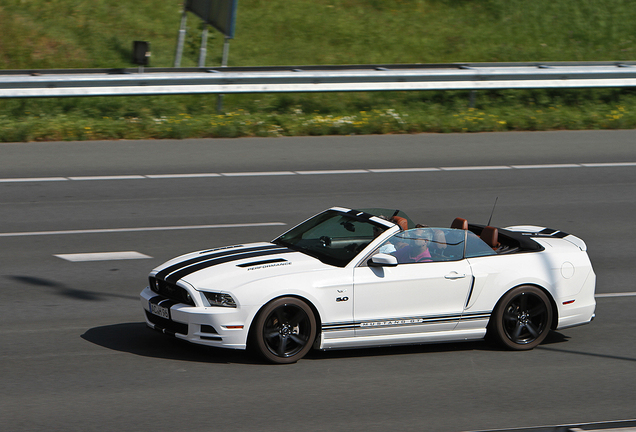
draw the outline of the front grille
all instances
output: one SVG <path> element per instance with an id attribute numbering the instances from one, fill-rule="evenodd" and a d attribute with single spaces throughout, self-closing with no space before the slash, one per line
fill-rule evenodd
<path id="1" fill-rule="evenodd" d="M 145 310 L 148 321 L 154 325 L 156 330 L 172 335 L 178 333 L 184 335 L 188 335 L 188 324 L 180 323 L 155 315 Z"/>
<path id="2" fill-rule="evenodd" d="M 154 277 L 149 277 L 150 288 L 152 291 L 178 303 L 183 303 L 191 306 L 195 306 L 195 303 L 187 291 L 183 288 L 179 286 Z"/>

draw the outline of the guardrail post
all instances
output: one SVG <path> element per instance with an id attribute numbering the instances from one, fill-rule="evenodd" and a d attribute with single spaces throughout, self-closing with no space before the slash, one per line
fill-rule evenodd
<path id="1" fill-rule="evenodd" d="M 223 67 L 227 67 L 228 60 L 229 54 L 229 42 L 230 38 L 226 37 L 225 36 L 223 51 L 222 59 L 222 63 L 221 66 Z M 221 113 L 223 109 L 223 100 L 224 96 L 223 94 L 219 94 L 217 98 L 217 113 Z"/>

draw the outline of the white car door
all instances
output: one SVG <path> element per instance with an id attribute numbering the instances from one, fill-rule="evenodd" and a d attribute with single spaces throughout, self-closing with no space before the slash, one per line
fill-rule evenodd
<path id="1" fill-rule="evenodd" d="M 428 254 L 425 262 L 406 262 L 400 258 L 400 263 L 395 266 L 369 266 L 365 263 L 354 269 L 354 321 L 356 325 L 356 336 L 380 336 L 419 333 L 453 330 L 459 321 L 470 293 L 473 278 L 469 263 L 463 258 L 463 233 L 460 239 L 449 247 L 446 255 L 434 253 L 435 247 L 440 246 L 434 240 L 428 240 L 432 255 Z M 399 251 L 392 255 L 399 256 Z"/>
<path id="2" fill-rule="evenodd" d="M 354 321 L 357 325 L 356 336 L 388 335 L 393 334 L 428 332 L 451 330 L 457 325 L 467 301 L 472 281 L 471 269 L 466 260 L 447 262 L 429 262 L 405 264 L 399 264 L 395 267 L 359 267 L 354 270 Z"/>

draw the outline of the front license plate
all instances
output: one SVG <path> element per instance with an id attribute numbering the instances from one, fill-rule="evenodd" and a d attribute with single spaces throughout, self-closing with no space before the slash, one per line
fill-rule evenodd
<path id="1" fill-rule="evenodd" d="M 151 303 L 149 304 L 151 313 L 166 319 L 170 319 L 169 310 L 169 309 L 156 304 Z"/>

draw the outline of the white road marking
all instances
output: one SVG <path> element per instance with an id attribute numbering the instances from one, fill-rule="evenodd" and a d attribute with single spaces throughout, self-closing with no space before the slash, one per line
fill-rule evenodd
<path id="1" fill-rule="evenodd" d="M 432 172 L 441 171 L 441 168 L 391 168 L 387 169 L 371 169 L 367 171 L 374 173 L 401 173 L 424 172 Z"/>
<path id="2" fill-rule="evenodd" d="M 103 180 L 131 180 L 146 179 L 146 177 L 142 175 L 122 175 L 120 176 L 86 176 L 72 177 L 68 177 L 69 180 L 78 181 Z"/>
<path id="3" fill-rule="evenodd" d="M 277 171 L 273 172 L 243 172 L 225 173 L 221 173 L 221 176 L 229 177 L 250 176 L 280 176 L 291 175 L 295 175 L 298 173 L 291 171 Z"/>
<path id="4" fill-rule="evenodd" d="M 192 174 L 171 174 L 149 175 L 144 176 L 149 179 L 169 179 L 190 178 L 198 178 L 217 177 L 221 177 L 221 174 L 215 173 L 196 173 Z"/>
<path id="5" fill-rule="evenodd" d="M 366 174 L 371 172 L 365 169 L 351 169 L 349 170 L 319 170 L 299 171 L 295 171 L 296 174 L 303 175 L 329 175 L 333 174 L 337 175 L 342 174 Z"/>
<path id="6" fill-rule="evenodd" d="M 552 168 L 550 169 L 559 168 L 579 168 L 583 166 L 580 164 L 542 164 L 540 165 L 515 165 L 511 166 L 512 168 L 517 169 L 541 169 Z"/>
<path id="7" fill-rule="evenodd" d="M 580 164 L 584 167 L 619 167 L 636 166 L 636 162 L 626 163 L 622 163 L 618 162 L 620 163 L 596 163 Z"/>
<path id="8" fill-rule="evenodd" d="M 620 297 L 629 297 L 636 296 L 636 292 L 621 292 L 619 293 L 603 293 L 595 294 L 595 297 L 598 298 Z"/>
<path id="9" fill-rule="evenodd" d="M 69 179 L 65 177 L 40 177 L 38 178 L 8 178 L 0 179 L 0 182 L 4 183 L 9 182 L 47 182 L 64 181 L 68 181 Z"/>
<path id="10" fill-rule="evenodd" d="M 130 232 L 166 231 L 179 230 L 209 229 L 226 228 L 246 228 L 253 227 L 276 226 L 283 226 L 287 224 L 280 222 L 269 222 L 267 223 L 224 224 L 208 225 L 180 226 L 156 227 L 122 228 L 106 229 L 65 230 L 55 231 L 14 232 L 12 233 L 0 233 L 0 237 L 16 237 L 33 236 L 56 235 L 81 234 L 119 233 Z"/>
<path id="11" fill-rule="evenodd" d="M 124 180 L 169 179 L 248 176 L 255 177 L 268 176 L 313 175 L 335 175 L 358 174 L 403 173 L 428 172 L 463 171 L 478 171 L 541 169 L 586 168 L 601 168 L 636 167 L 636 162 L 612 162 L 608 163 L 552 164 L 520 165 L 480 166 L 438 167 L 404 168 L 372 169 L 361 169 L 290 171 L 250 172 L 199 173 L 139 175 L 85 176 L 17 178 L 0 178 L 0 183 L 37 182 L 68 181 Z"/>
<path id="12" fill-rule="evenodd" d="M 61 254 L 55 254 L 54 256 L 68 261 L 75 262 L 100 261 L 120 260 L 149 259 L 153 257 L 134 251 L 124 251 L 122 252 L 111 252 L 89 253 Z"/>
<path id="13" fill-rule="evenodd" d="M 512 168 L 509 166 L 468 166 L 466 167 L 444 167 L 440 168 L 441 170 L 446 171 L 466 171 L 485 170 L 483 171 L 489 170 L 487 171 L 494 170 L 507 170 Z"/>

